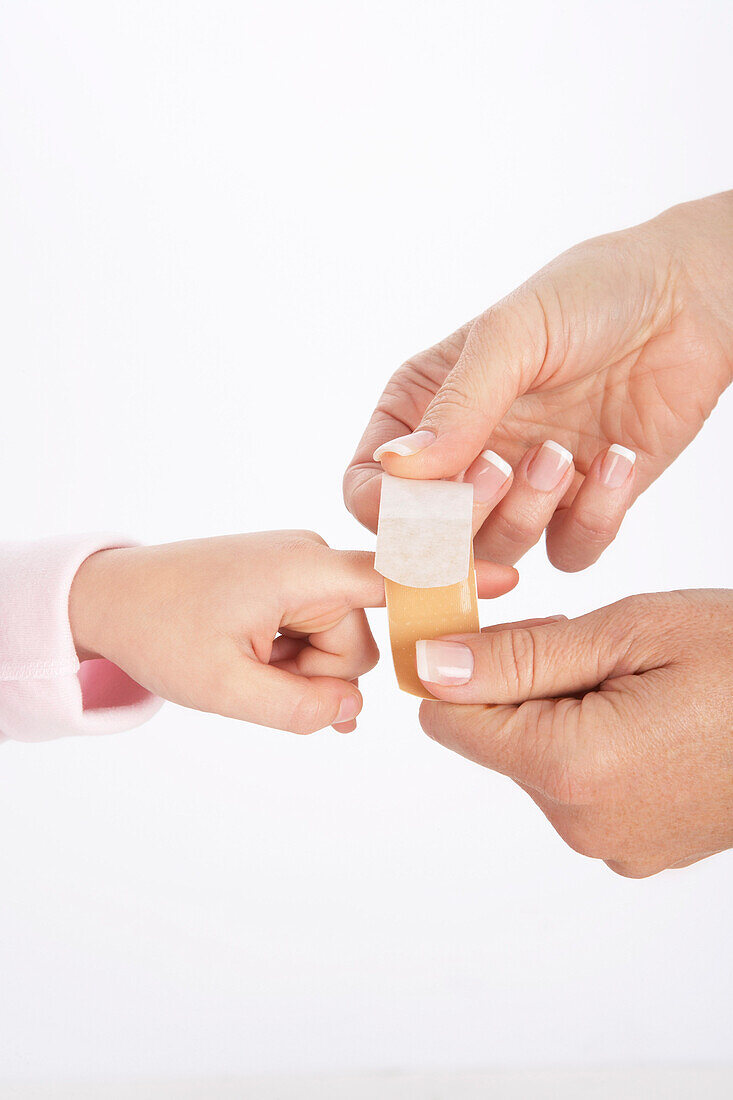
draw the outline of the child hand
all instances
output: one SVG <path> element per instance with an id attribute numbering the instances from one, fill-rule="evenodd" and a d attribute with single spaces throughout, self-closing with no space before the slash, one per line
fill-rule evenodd
<path id="1" fill-rule="evenodd" d="M 330 725 L 349 733 L 363 704 L 355 680 L 375 665 L 379 655 L 362 608 L 384 603 L 383 580 L 373 569 L 373 554 L 331 550 L 318 535 L 303 530 L 229 536 L 156 546 L 105 550 L 94 554 L 81 565 L 70 591 L 70 622 L 80 660 L 106 657 L 148 690 L 181 705 L 299 733 L 309 733 Z"/>
<path id="2" fill-rule="evenodd" d="M 355 679 L 375 666 L 379 655 L 362 608 L 384 605 L 383 578 L 374 571 L 372 553 L 332 551 L 318 535 L 307 531 L 281 531 L 229 536 L 157 546 L 102 550 L 85 559 L 71 587 L 69 610 L 73 636 L 80 660 L 106 657 L 144 688 L 181 705 L 299 733 L 309 733 L 331 725 L 343 732 L 352 731 L 363 701 Z M 498 596 L 517 583 L 514 569 L 482 562 L 477 575 L 481 596 Z"/>

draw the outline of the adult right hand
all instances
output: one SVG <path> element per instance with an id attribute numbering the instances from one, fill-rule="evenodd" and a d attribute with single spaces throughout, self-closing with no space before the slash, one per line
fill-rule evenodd
<path id="1" fill-rule="evenodd" d="M 733 846 L 733 591 L 700 590 L 635 596 L 571 621 L 562 618 L 492 627 L 479 634 L 417 642 L 417 671 L 437 701 L 422 702 L 420 716 L 424 730 L 435 740 L 482 765 L 509 775 L 532 797 L 564 840 L 580 853 L 605 860 L 612 870 L 629 877 L 643 877 L 667 868 L 683 866 Z"/>
<path id="2" fill-rule="evenodd" d="M 558 568 L 572 572 L 592 564 L 615 536 L 628 507 L 694 438 L 733 376 L 733 191 L 673 208 L 647 224 L 583 243 L 560 256 L 508 297 L 434 347 L 408 360 L 389 381 L 344 478 L 345 504 L 366 527 L 376 530 L 381 470 L 408 478 L 450 478 L 465 472 L 476 488 L 476 556 L 512 565 L 547 531 L 547 554 Z"/>

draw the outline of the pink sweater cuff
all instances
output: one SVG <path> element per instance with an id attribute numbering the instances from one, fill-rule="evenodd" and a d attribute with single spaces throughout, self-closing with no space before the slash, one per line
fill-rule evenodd
<path id="1" fill-rule="evenodd" d="M 0 543 L 0 736 L 23 741 L 48 740 L 68 735 L 114 732 L 136 727 L 154 714 L 163 703 L 111 663 L 103 659 L 79 664 L 70 628 L 68 610 L 69 593 L 74 576 L 84 559 L 98 550 L 130 545 L 130 541 L 112 536 L 91 535 L 29 543 Z"/>

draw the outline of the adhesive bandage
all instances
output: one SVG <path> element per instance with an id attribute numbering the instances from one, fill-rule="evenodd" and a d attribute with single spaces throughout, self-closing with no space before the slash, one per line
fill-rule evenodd
<path id="1" fill-rule="evenodd" d="M 424 698 L 433 698 L 417 676 L 415 646 L 416 641 L 454 633 L 476 633 L 479 628 L 477 595 L 472 549 L 473 489 L 472 485 L 445 481 L 423 481 L 399 478 L 383 474 L 375 567 L 384 576 L 391 646 L 398 683 L 402 690 Z"/>

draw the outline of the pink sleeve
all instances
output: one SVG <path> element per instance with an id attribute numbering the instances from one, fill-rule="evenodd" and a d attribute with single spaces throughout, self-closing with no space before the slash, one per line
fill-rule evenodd
<path id="1" fill-rule="evenodd" d="M 126 539 L 91 535 L 29 543 L 0 543 L 0 740 L 41 741 L 69 735 L 114 732 L 133 728 L 151 717 L 163 703 L 107 660 L 86 661 L 80 666 L 72 638 L 68 613 L 69 592 L 80 563 L 97 550 L 130 545 Z"/>

